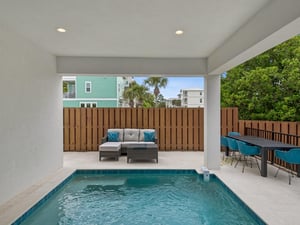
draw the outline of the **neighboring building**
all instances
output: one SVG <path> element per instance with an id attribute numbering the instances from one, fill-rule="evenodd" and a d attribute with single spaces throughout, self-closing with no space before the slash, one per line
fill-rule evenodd
<path id="1" fill-rule="evenodd" d="M 165 100 L 166 106 L 166 108 L 172 108 L 181 107 L 181 103 L 180 105 L 181 99 L 179 98 L 170 98 Z"/>
<path id="2" fill-rule="evenodd" d="M 90 108 L 95 107 L 120 107 L 124 106 L 122 99 L 122 94 L 125 87 L 128 86 L 132 79 L 131 77 L 108 77 L 86 76 L 68 76 L 63 78 L 63 85 L 64 89 L 63 98 L 63 107 L 88 107 Z"/>
<path id="3" fill-rule="evenodd" d="M 196 89 L 189 88 L 191 89 L 181 89 L 180 92 L 181 105 L 182 107 L 193 108 L 200 107 L 204 107 L 204 90 L 195 88 Z"/>
<path id="4" fill-rule="evenodd" d="M 118 89 L 117 95 L 118 101 L 118 107 L 129 107 L 129 105 L 128 101 L 123 98 L 123 93 L 125 88 L 130 86 L 129 85 L 129 84 L 134 81 L 133 77 L 117 77 Z"/>

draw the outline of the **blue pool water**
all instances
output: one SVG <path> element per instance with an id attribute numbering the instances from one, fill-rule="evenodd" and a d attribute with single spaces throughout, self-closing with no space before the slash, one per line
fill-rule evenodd
<path id="1" fill-rule="evenodd" d="M 212 175 L 209 182 L 204 182 L 203 177 L 192 170 L 109 170 L 95 171 L 79 170 L 58 188 L 51 192 L 46 198 L 47 200 L 42 201 L 36 206 L 15 222 L 15 224 L 33 225 L 62 224 L 90 225 L 103 224 L 128 224 L 132 225 L 137 224 L 188 225 L 205 224 L 264 224 L 264 222 L 257 216 L 222 183 L 216 176 Z"/>

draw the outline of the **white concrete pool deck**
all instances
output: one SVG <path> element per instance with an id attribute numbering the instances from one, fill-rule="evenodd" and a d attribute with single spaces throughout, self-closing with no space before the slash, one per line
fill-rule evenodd
<path id="1" fill-rule="evenodd" d="M 285 171 L 280 171 L 278 177 L 274 179 L 274 175 L 277 169 L 270 165 L 268 167 L 268 177 L 261 177 L 256 166 L 245 168 L 245 173 L 242 173 L 242 162 L 235 168 L 226 162 L 222 161 L 221 169 L 210 172 L 214 173 L 262 218 L 269 224 L 273 225 L 300 224 L 300 178 L 292 178 L 292 185 L 288 185 L 288 175 Z M 64 152 L 64 167 L 50 175 L 4 204 L 0 206 L 0 224 L 6 225 L 11 223 L 29 209 L 33 205 L 76 169 L 197 169 L 199 172 L 203 162 L 204 152 L 159 152 L 159 163 L 149 162 L 136 162 L 127 164 L 125 156 L 120 157 L 119 161 L 113 161 L 107 160 L 98 162 L 98 152 Z"/>

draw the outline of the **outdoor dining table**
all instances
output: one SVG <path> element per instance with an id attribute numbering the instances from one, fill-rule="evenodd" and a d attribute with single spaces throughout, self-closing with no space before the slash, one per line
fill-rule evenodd
<path id="1" fill-rule="evenodd" d="M 241 141 L 245 142 L 249 144 L 257 146 L 260 148 L 261 158 L 261 176 L 266 177 L 267 177 L 267 168 L 268 152 L 269 150 L 273 150 L 277 149 L 282 150 L 288 150 L 293 148 L 297 148 L 297 146 L 276 141 L 254 136 L 228 136 L 228 137 Z M 297 175 L 299 178 L 300 174 L 300 168 L 298 165 L 297 170 Z"/>

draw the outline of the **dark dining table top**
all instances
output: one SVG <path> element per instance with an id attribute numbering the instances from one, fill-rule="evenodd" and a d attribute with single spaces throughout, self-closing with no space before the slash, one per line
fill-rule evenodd
<path id="1" fill-rule="evenodd" d="M 259 147 L 262 148 L 273 150 L 276 149 L 286 149 L 297 148 L 297 146 L 280 142 L 259 137 L 251 136 L 229 136 L 227 137 L 233 138 L 237 140 L 243 141 L 249 144 L 251 144 Z"/>

